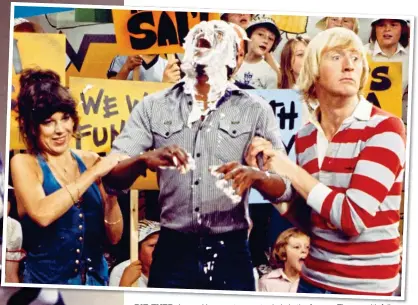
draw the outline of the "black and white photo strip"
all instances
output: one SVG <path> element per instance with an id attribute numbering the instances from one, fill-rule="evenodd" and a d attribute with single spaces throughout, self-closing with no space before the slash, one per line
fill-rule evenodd
<path id="1" fill-rule="evenodd" d="M 3 130 L 6 139 L 2 145 L 2 246 L 0 304 L 152 304 L 150 300 L 176 293 L 202 293 L 209 298 L 218 295 L 225 296 L 225 304 L 234 302 L 234 297 L 246 296 L 249 305 L 252 297 L 263 296 L 267 303 L 298 300 L 328 304 L 353 304 L 360 299 L 379 303 L 405 300 L 410 173 L 412 69 L 414 48 L 414 16 L 406 15 L 287 13 L 277 11 L 190 9 L 126 6 L 30 3 L 11 3 L 10 11 L 8 81 Z"/>

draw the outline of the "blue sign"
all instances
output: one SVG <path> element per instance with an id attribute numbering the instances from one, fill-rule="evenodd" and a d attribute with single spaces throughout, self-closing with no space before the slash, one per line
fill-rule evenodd
<path id="1" fill-rule="evenodd" d="M 295 135 L 302 125 L 302 103 L 300 94 L 296 90 L 288 89 L 271 89 L 267 90 L 263 89 L 264 90 L 248 90 L 262 97 L 271 106 L 280 129 L 282 141 L 290 158 L 296 160 L 294 145 Z M 269 201 L 263 199 L 262 195 L 256 190 L 252 189 L 249 198 L 249 203 L 269 203 Z"/>

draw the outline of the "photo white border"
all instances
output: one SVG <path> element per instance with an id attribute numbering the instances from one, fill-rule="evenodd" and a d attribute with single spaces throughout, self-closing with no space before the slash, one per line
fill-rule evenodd
<path id="1" fill-rule="evenodd" d="M 406 277 L 408 272 L 407 267 L 407 251 L 405 245 L 409 245 L 408 239 L 409 233 L 408 224 L 410 204 L 410 190 L 409 185 L 412 174 L 411 164 L 412 146 L 411 140 L 412 124 L 412 113 L 413 109 L 412 100 L 412 91 L 415 91 L 415 84 L 411 86 L 413 83 L 413 67 L 415 52 L 415 17 L 411 15 L 395 14 L 378 14 L 368 15 L 360 13 L 342 13 L 344 12 L 331 13 L 311 12 L 307 13 L 275 9 L 266 10 L 254 9 L 241 9 L 215 8 L 201 8 L 190 6 L 155 6 L 155 1 L 151 1 L 154 5 L 129 6 L 74 4 L 44 3 L 11 2 L 10 30 L 9 37 L 13 38 L 13 25 L 14 7 L 19 6 L 48 7 L 79 8 L 104 9 L 127 9 L 125 10 L 143 9 L 161 11 L 188 11 L 211 12 L 217 13 L 222 12 L 249 13 L 261 13 L 279 15 L 310 16 L 347 16 L 361 18 L 402 18 L 410 20 L 411 35 L 410 36 L 410 46 L 413 46 L 413 51 L 414 55 L 410 57 L 409 66 L 409 84 L 408 107 L 407 146 L 406 157 L 407 163 L 405 171 L 405 194 L 404 217 L 404 234 L 403 238 L 404 248 L 403 256 L 402 297 L 386 296 L 325 295 L 326 299 L 354 299 L 359 301 L 368 300 L 403 301 L 406 297 Z M 292 298 L 296 297 L 311 298 L 325 298 L 320 294 L 272 293 L 256 292 L 205 290 L 166 289 L 156 288 L 139 288 L 104 286 L 86 286 L 31 284 L 23 283 L 4 283 L 5 268 L 2 268 L 2 286 L 7 287 L 36 287 L 49 288 L 112 291 L 143 292 L 154 293 L 160 292 L 167 293 L 184 293 L 214 295 L 237 296 L 244 296 L 248 295 L 262 297 L 279 297 Z M 9 172 L 10 119 L 11 86 L 12 72 L 10 68 L 8 74 L 7 128 L 6 141 L 6 151 L 4 163 L 5 179 L 5 203 L 7 203 L 7 191 Z M 12 61 L 13 39 L 10 39 L 9 48 L 9 68 Z M 5 247 L 3 247 L 3 262 L 3 266 L 5 261 Z M 6 220 L 3 223 L 3 232 L 6 232 Z M 6 216 L 6 207 L 4 204 L 4 211 Z"/>

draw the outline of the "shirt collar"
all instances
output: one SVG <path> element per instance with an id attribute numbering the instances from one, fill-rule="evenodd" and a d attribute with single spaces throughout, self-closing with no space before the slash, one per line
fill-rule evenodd
<path id="1" fill-rule="evenodd" d="M 273 270 L 265 276 L 269 279 L 274 279 L 278 278 L 279 279 L 283 279 L 288 282 L 291 282 L 289 278 L 287 277 L 282 268 L 278 268 L 278 269 Z"/>
<path id="2" fill-rule="evenodd" d="M 361 121 L 366 121 L 370 119 L 373 105 L 362 96 L 361 96 L 357 105 L 354 110 L 352 114 L 344 120 L 344 123 L 350 121 L 354 119 Z M 314 112 L 310 115 L 309 121 L 314 125 L 318 127 L 320 124 L 318 120 L 318 117 L 320 113 L 320 105 L 318 105 Z"/>
<path id="3" fill-rule="evenodd" d="M 229 90 L 233 93 L 236 94 L 238 93 L 239 94 L 241 89 L 237 86 L 235 85 L 233 81 L 228 81 L 227 88 Z M 185 82 L 182 80 L 180 80 L 180 81 L 174 84 L 168 91 L 168 93 L 175 91 L 177 90 L 175 89 L 179 89 L 183 90 Z"/>
<path id="4" fill-rule="evenodd" d="M 379 43 L 378 45 L 377 40 L 374 44 L 373 50 L 372 52 L 372 56 L 375 56 L 380 54 L 386 56 L 387 56 L 381 49 Z M 393 56 L 399 53 L 402 53 L 406 54 L 407 52 L 405 48 L 399 43 L 398 42 L 397 49 L 393 55 L 391 56 Z"/>

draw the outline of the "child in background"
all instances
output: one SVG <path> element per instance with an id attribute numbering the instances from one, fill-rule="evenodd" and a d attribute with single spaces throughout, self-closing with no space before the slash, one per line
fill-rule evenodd
<path id="1" fill-rule="evenodd" d="M 299 75 L 300 70 L 303 64 L 303 61 L 305 50 L 310 40 L 301 36 L 297 36 L 297 37 L 289 39 L 283 48 L 280 59 L 281 75 L 281 79 L 279 83 L 279 88 L 284 89 L 293 89 L 294 86 Z"/>
<path id="2" fill-rule="evenodd" d="M 277 88 L 284 89 L 298 89 L 295 86 L 297 80 L 304 60 L 305 49 L 309 43 L 310 39 L 301 37 L 302 36 L 297 36 L 294 38 L 290 38 L 287 42 L 283 47 L 280 59 L 280 68 L 281 70 L 279 83 Z M 306 124 L 309 121 L 310 113 L 314 111 L 315 105 L 312 103 L 301 102 L 302 110 L 302 126 Z"/>
<path id="3" fill-rule="evenodd" d="M 271 263 L 276 269 L 265 275 L 259 280 L 259 291 L 274 292 L 291 292 L 296 293 L 299 282 L 300 273 L 305 259 L 308 255 L 310 243 L 310 238 L 300 230 L 296 228 L 291 228 L 282 232 L 278 237 L 271 255 Z"/>
<path id="4" fill-rule="evenodd" d="M 138 241 L 139 244 L 138 249 L 138 260 L 132 263 L 131 264 L 129 259 L 117 265 L 110 274 L 110 279 L 109 286 L 131 287 L 138 280 L 138 287 L 147 287 L 150 267 L 152 262 L 152 254 L 159 237 L 160 225 L 158 222 L 147 220 L 140 220 L 138 224 L 138 232 L 139 236 Z"/>
<path id="5" fill-rule="evenodd" d="M 273 19 L 265 15 L 255 15 L 246 30 L 247 34 L 251 41 L 248 44 L 248 53 L 246 54 L 244 62 L 238 71 L 236 76 L 236 80 L 247 85 L 249 85 L 257 89 L 277 89 L 278 77 L 276 72 L 265 60 L 265 56 L 270 52 L 274 52 L 281 39 L 280 33 Z"/>
<path id="6" fill-rule="evenodd" d="M 245 30 L 248 26 L 251 20 L 252 14 L 245 14 L 239 13 L 241 14 L 229 13 L 221 13 L 220 15 L 220 19 L 226 22 L 235 24 L 241 27 Z"/>

